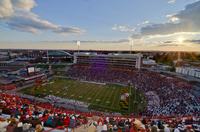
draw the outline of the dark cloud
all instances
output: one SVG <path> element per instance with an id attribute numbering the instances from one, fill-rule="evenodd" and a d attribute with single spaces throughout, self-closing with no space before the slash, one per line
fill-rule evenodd
<path id="1" fill-rule="evenodd" d="M 182 45 L 176 44 L 161 44 L 157 46 L 160 47 L 177 47 Z"/>
<path id="2" fill-rule="evenodd" d="M 84 32 L 84 31 L 78 28 L 74 27 L 59 27 L 54 30 L 53 31 L 53 32 L 58 33 L 64 34 L 67 33 L 77 33 L 78 34 Z"/>
<path id="3" fill-rule="evenodd" d="M 173 17 L 173 20 L 178 20 L 175 22 L 169 22 L 162 24 L 156 24 L 148 25 L 144 27 L 142 27 L 140 32 L 142 36 L 149 35 L 165 35 L 182 32 L 200 32 L 200 1 L 193 3 L 186 6 L 185 9 L 176 14 L 171 16 L 172 19 Z M 177 19 L 174 19 L 175 18 Z"/>
<path id="4" fill-rule="evenodd" d="M 163 43 L 168 44 L 173 43 L 175 41 L 166 41 Z"/>
<path id="5" fill-rule="evenodd" d="M 196 44 L 200 44 L 200 40 L 186 40 L 185 42 L 195 43 Z"/>

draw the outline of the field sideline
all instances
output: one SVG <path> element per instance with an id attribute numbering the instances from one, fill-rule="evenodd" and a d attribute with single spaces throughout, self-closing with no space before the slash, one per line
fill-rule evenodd
<path id="1" fill-rule="evenodd" d="M 136 90 L 130 90 L 132 91 L 132 96 L 136 95 L 136 98 L 132 97 L 131 98 L 129 111 L 122 111 L 119 104 L 120 102 L 120 98 L 122 89 L 128 87 L 118 85 L 110 84 L 103 85 L 99 84 L 83 82 L 76 80 L 66 79 L 56 78 L 45 85 L 37 87 L 32 87 L 24 89 L 23 89 L 19 92 L 26 94 L 33 95 L 39 97 L 44 97 L 48 95 L 54 95 L 59 97 L 77 100 L 85 102 L 90 103 L 92 109 L 96 109 L 104 111 L 110 111 L 127 113 L 132 111 L 132 112 L 137 110 L 133 109 L 139 106 L 135 106 L 134 101 L 131 99 L 135 99 L 140 102 L 143 98 L 141 94 L 137 94 L 137 95 L 133 93 Z"/>

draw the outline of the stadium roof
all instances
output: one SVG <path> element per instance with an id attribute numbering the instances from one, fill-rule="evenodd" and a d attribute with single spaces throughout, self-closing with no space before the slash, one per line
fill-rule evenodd
<path id="1" fill-rule="evenodd" d="M 73 56 L 69 53 L 64 51 L 48 51 L 48 55 L 51 56 Z"/>
<path id="2" fill-rule="evenodd" d="M 80 53 L 73 53 L 77 56 L 92 56 L 107 57 L 118 57 L 127 58 L 131 58 L 142 57 L 142 54 L 138 53 L 139 54 L 121 54 L 117 53 L 111 54 L 99 54 L 86 52 L 82 52 Z"/>

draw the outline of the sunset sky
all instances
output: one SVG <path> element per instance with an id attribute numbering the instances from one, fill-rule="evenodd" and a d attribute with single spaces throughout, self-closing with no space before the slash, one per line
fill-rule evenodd
<path id="1" fill-rule="evenodd" d="M 200 0 L 0 0 L 0 49 L 14 48 L 21 49 L 77 49 L 76 40 L 81 41 L 80 49 L 111 50 L 129 50 L 132 41 L 133 46 L 133 50 L 168 50 L 196 51 L 200 51 Z"/>

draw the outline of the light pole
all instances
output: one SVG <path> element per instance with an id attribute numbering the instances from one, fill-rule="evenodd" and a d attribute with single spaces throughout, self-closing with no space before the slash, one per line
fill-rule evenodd
<path id="1" fill-rule="evenodd" d="M 131 38 L 129 38 L 130 51 L 130 55 L 132 53 L 133 47 L 133 39 Z"/>
<path id="2" fill-rule="evenodd" d="M 77 41 L 77 48 L 79 54 L 80 45 L 80 41 Z"/>
<path id="3" fill-rule="evenodd" d="M 51 73 L 51 68 L 49 56 L 49 51 L 47 49 L 47 59 L 48 69 Z"/>

